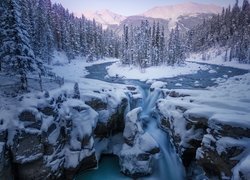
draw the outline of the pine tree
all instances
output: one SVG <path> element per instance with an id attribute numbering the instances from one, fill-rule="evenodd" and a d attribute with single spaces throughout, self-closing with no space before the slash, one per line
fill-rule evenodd
<path id="1" fill-rule="evenodd" d="M 127 64 L 129 61 L 129 33 L 128 26 L 124 25 L 123 30 L 124 34 L 123 32 L 124 36 L 123 34 L 123 55 L 122 60 L 123 64 Z"/>
<path id="2" fill-rule="evenodd" d="M 171 31 L 170 38 L 168 46 L 168 61 L 170 65 L 179 64 L 183 63 L 184 62 L 185 54 L 184 47 L 181 41 L 181 39 L 178 24 L 177 25 L 175 29 Z"/>
<path id="3" fill-rule="evenodd" d="M 164 28 L 162 25 L 161 35 L 160 35 L 159 50 L 159 54 L 160 64 L 164 64 L 165 62 L 165 37 L 164 32 Z"/>
<path id="4" fill-rule="evenodd" d="M 221 15 L 217 15 L 210 19 L 204 22 L 203 24 L 196 27 L 188 33 L 193 35 L 188 37 L 188 43 L 191 45 L 188 51 L 195 52 L 202 52 L 212 47 L 222 47 L 229 50 L 228 55 L 229 53 L 228 60 L 230 61 L 234 59 L 241 63 L 249 63 L 250 41 L 250 8 L 248 0 L 244 0 L 241 9 L 239 6 L 237 0 L 231 11 L 231 6 L 223 10 Z"/>
<path id="5" fill-rule="evenodd" d="M 51 5 L 50 0 L 39 0 L 35 18 L 35 35 L 34 39 L 35 39 L 34 43 L 34 47 L 35 55 L 45 62 L 49 64 L 52 58 L 52 55 L 54 47 L 54 41 L 51 28 Z"/>
<path id="6" fill-rule="evenodd" d="M 168 43 L 168 64 L 170 65 L 174 65 L 175 63 L 175 54 L 174 49 L 175 51 L 174 38 L 174 31 L 172 28 L 170 35 L 170 37 Z"/>
<path id="7" fill-rule="evenodd" d="M 78 83 L 75 83 L 74 86 L 74 91 L 73 98 L 76 99 L 80 99 L 80 92 Z"/>
<path id="8" fill-rule="evenodd" d="M 21 18 L 21 0 L 7 0 L 5 1 L 1 1 L 1 7 L 5 9 L 5 13 L 3 15 L 3 20 L 2 25 L 3 31 L 1 31 L 2 43 L 1 50 L 0 59 L 2 59 L 4 64 L 4 70 L 9 73 L 14 74 L 20 75 L 21 87 L 23 90 L 27 90 L 28 86 L 27 81 L 27 75 L 28 73 L 38 69 L 38 67 L 41 68 L 40 63 L 36 60 L 32 49 L 29 43 L 29 36 Z"/>

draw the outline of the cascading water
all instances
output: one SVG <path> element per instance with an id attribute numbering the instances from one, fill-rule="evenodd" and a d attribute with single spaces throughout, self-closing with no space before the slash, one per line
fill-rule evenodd
<path id="1" fill-rule="evenodd" d="M 138 107 L 142 107 L 143 111 L 140 117 L 144 126 L 144 130 L 148 132 L 158 143 L 160 147 L 160 152 L 158 157 L 156 157 L 153 173 L 152 176 L 140 178 L 146 180 L 177 180 L 185 178 L 185 173 L 184 168 L 176 154 L 174 149 L 171 144 L 168 134 L 161 130 L 158 126 L 158 117 L 152 114 L 155 106 L 156 100 L 160 98 L 160 91 L 155 90 L 150 93 L 149 86 L 144 82 L 133 80 L 127 80 L 116 78 L 105 79 L 107 74 L 106 67 L 113 63 L 104 63 L 91 66 L 87 68 L 90 74 L 86 78 L 98 79 L 112 83 L 132 84 L 140 87 L 140 91 L 143 97 L 141 101 L 137 103 L 135 102 L 131 103 L 128 110 Z M 194 85 L 195 81 L 199 81 L 202 82 L 202 86 L 198 88 L 202 88 L 216 85 L 216 83 L 213 79 L 221 77 L 226 74 L 230 77 L 247 73 L 246 71 L 241 70 L 233 68 L 210 65 L 211 68 L 216 70 L 221 69 L 216 73 L 209 73 L 209 71 L 200 71 L 195 74 L 186 75 L 160 80 L 168 83 L 168 88 L 179 88 L 174 85 L 180 82 L 180 78 L 183 86 L 181 88 L 191 89 L 196 88 Z M 109 179 L 116 180 L 131 179 L 128 177 L 126 177 L 119 172 L 119 168 L 114 167 L 119 167 L 118 160 L 111 157 L 109 157 L 100 162 L 98 170 L 94 170 L 88 173 L 84 173 L 77 178 L 77 180 L 92 179 L 100 180 L 106 177 Z"/>
<path id="2" fill-rule="evenodd" d="M 155 161 L 155 167 L 153 173 L 150 177 L 142 178 L 140 179 L 157 179 L 161 180 L 168 179 L 179 180 L 184 179 L 185 175 L 185 173 L 184 169 L 173 148 L 170 142 L 168 134 L 167 134 L 158 127 L 158 117 L 153 116 L 153 109 L 154 111 L 156 101 L 161 97 L 161 91 L 156 89 L 155 91 L 151 92 L 147 88 L 146 90 L 141 88 L 141 89 L 143 96 L 144 101 L 143 101 L 141 105 L 143 110 L 140 118 L 144 126 L 144 130 L 150 134 L 156 141 L 159 145 L 160 149 L 160 154 Z"/>

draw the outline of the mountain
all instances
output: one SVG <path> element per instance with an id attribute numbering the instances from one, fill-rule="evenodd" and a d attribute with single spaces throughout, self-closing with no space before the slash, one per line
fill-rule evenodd
<path id="1" fill-rule="evenodd" d="M 97 22 L 103 25 L 104 28 L 106 28 L 110 25 L 119 25 L 126 17 L 115 13 L 110 11 L 111 10 L 103 9 L 105 10 L 94 11 L 96 12 L 91 11 L 87 11 L 83 12 L 84 16 L 88 19 L 91 20 L 95 19 L 96 21 Z"/>
<path id="2" fill-rule="evenodd" d="M 166 31 L 166 35 L 168 35 L 171 29 L 175 27 L 177 23 L 179 24 L 182 32 L 184 32 L 197 25 L 203 22 L 204 18 L 205 19 L 211 18 L 213 14 L 217 14 L 221 12 L 222 8 L 218 6 L 210 4 L 205 4 L 189 2 L 175 5 L 169 5 L 165 6 L 155 7 L 141 14 L 127 17 L 115 13 L 108 10 L 102 10 L 94 12 L 87 11 L 83 13 L 86 18 L 91 20 L 94 19 L 98 22 L 102 24 L 104 28 L 110 28 L 114 30 L 120 34 L 122 33 L 123 26 L 124 24 L 131 25 L 138 25 L 143 20 L 149 20 L 149 22 L 153 22 L 154 20 L 159 21 L 163 26 L 167 27 Z"/>
<path id="3" fill-rule="evenodd" d="M 198 3 L 189 2 L 187 3 L 180 4 L 174 5 L 170 5 L 158 7 L 155 7 L 149 10 L 142 14 L 142 16 L 154 18 L 169 19 L 175 19 L 179 17 L 180 16 L 184 16 L 202 14 L 216 14 L 221 12 L 222 8 L 218 6 L 210 4 L 211 5 L 206 4 L 202 4 Z"/>
<path id="4" fill-rule="evenodd" d="M 168 28 L 169 21 L 164 19 L 153 18 L 141 16 L 129 16 L 118 25 L 110 25 L 108 28 L 113 30 L 116 34 L 121 35 L 123 34 L 123 29 L 124 25 L 127 25 L 128 27 L 133 26 L 133 27 L 138 26 L 140 26 L 142 21 L 143 21 L 147 20 L 152 27 L 154 22 L 159 22 L 161 26 L 163 26 L 165 30 L 165 34 L 168 35 L 170 34 L 169 27 Z"/>

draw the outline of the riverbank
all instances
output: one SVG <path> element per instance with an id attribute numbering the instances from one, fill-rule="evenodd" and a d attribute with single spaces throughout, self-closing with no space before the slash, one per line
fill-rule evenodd
<path id="1" fill-rule="evenodd" d="M 122 63 L 118 62 L 117 62 L 106 68 L 108 69 L 107 70 L 109 77 L 117 77 L 125 79 L 136 79 L 142 81 L 150 80 L 155 79 L 169 78 L 179 76 L 181 75 L 194 74 L 201 70 L 202 71 L 208 70 L 209 66 L 188 62 L 184 64 L 171 66 L 164 65 L 160 66 L 154 66 L 141 69 L 138 67 L 120 64 Z"/>
<path id="2" fill-rule="evenodd" d="M 202 53 L 190 54 L 190 55 L 186 60 L 186 62 L 193 62 L 209 64 L 218 65 L 227 67 L 240 68 L 238 69 L 250 70 L 250 64 L 241 64 L 234 59 L 232 61 L 228 61 L 228 57 L 227 56 L 227 61 L 225 61 L 226 51 L 226 50 L 222 48 L 218 48 L 218 49 L 213 48 L 211 49 L 210 49 L 204 53 L 200 54 Z M 229 51 L 227 55 L 228 56 L 229 56 Z"/>
<path id="3" fill-rule="evenodd" d="M 250 124 L 250 73 L 239 76 L 232 77 L 223 83 L 221 83 L 216 87 L 212 87 L 205 90 L 173 90 L 175 91 L 164 90 L 165 98 L 159 100 L 156 105 L 159 112 L 162 116 L 160 126 L 170 134 L 177 151 L 182 159 L 184 164 L 195 164 L 203 169 L 208 177 L 219 177 L 223 179 L 250 179 L 250 173 L 249 167 L 250 163 Z M 195 171 L 187 173 L 190 174 L 195 174 Z"/>
<path id="4" fill-rule="evenodd" d="M 84 170 L 98 167 L 98 161 L 102 154 L 116 154 L 124 164 L 120 164 L 124 173 L 134 177 L 152 174 L 149 178 L 168 173 L 172 172 L 180 174 L 181 170 L 175 170 L 181 167 L 177 162 L 174 166 L 170 165 L 176 157 L 175 151 L 171 147 L 167 132 L 171 137 L 173 143 L 187 170 L 190 166 L 184 152 L 192 153 L 193 161 L 199 162 L 208 177 L 212 176 L 223 177 L 221 171 L 228 177 L 238 177 L 242 173 L 247 177 L 248 172 L 247 168 L 249 156 L 249 131 L 248 122 L 250 102 L 249 94 L 250 90 L 250 74 L 242 70 L 217 66 L 208 66 L 209 68 L 190 75 L 176 76 L 177 81 L 182 83 L 183 90 L 168 90 L 175 88 L 170 83 L 175 82 L 175 78 L 166 78 L 159 82 L 157 80 L 144 82 L 126 79 L 115 78 L 115 80 L 107 78 L 106 63 L 100 61 L 88 68 L 90 64 L 81 59 L 64 64 L 56 64 L 51 67 L 53 72 L 57 73 L 65 78 L 65 83 L 62 87 L 44 92 L 33 91 L 28 93 L 14 96 L 6 96 L 0 99 L 0 112 L 1 116 L 0 131 L 0 154 L 3 159 L 0 173 L 11 173 L 11 170 L 15 172 L 14 176 L 26 178 L 31 176 L 30 172 L 42 172 L 33 174 L 34 178 L 43 177 L 72 177 Z M 225 159 L 220 160 L 230 165 L 225 169 L 220 169 L 221 164 L 214 164 L 213 157 L 219 158 L 222 153 L 226 153 Z M 214 78 L 219 87 L 211 87 L 203 82 Z M 75 97 L 74 85 L 77 81 L 79 86 L 80 98 Z M 141 117 L 139 112 L 134 114 L 133 107 L 141 107 Z M 232 151 L 236 153 L 232 163 L 229 155 Z M 211 171 L 205 164 L 215 168 L 216 172 Z M 157 157 L 162 161 L 154 166 L 152 162 L 157 162 Z M 152 138 L 157 142 L 152 144 L 147 140 Z M 175 174 L 171 174 L 169 179 L 175 179 Z M 138 169 L 134 164 L 139 164 L 143 167 Z M 128 148 L 133 153 L 126 153 Z M 124 115 L 128 115 L 128 110 L 130 115 L 124 119 Z M 117 61 L 110 59 L 104 62 Z M 127 125 L 127 133 L 123 134 Z M 231 139 L 236 144 L 230 144 Z M 161 116 L 158 122 L 157 115 Z M 108 173 L 113 173 L 113 168 Z M 164 145 L 167 141 L 169 146 Z M 117 81 L 122 84 L 113 83 Z M 166 133 L 159 133 L 164 130 Z"/>

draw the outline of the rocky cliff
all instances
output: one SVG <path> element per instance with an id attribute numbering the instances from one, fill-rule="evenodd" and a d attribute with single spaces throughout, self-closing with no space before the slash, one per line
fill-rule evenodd
<path id="1" fill-rule="evenodd" d="M 131 146 L 131 148 L 142 148 L 141 144 L 147 140 L 147 134 L 138 131 L 134 129 L 130 129 L 131 133 L 136 135 L 129 145 L 125 130 L 129 129 L 129 118 L 126 118 L 128 122 L 125 122 L 125 116 L 131 105 L 136 103 L 139 99 L 138 91 L 137 87 L 125 86 L 118 90 L 110 87 L 95 91 L 81 91 L 81 95 L 75 96 L 74 91 L 68 89 L 34 94 L 26 94 L 19 97 L 15 97 L 16 105 L 1 111 L 3 119 L 0 120 L 0 179 L 23 179 L 27 180 L 36 179 L 73 179 L 74 176 L 81 171 L 97 167 L 100 158 L 102 154 L 114 154 L 120 157 L 121 166 L 124 173 L 133 176 L 140 176 L 152 173 L 152 167 L 151 156 L 159 151 L 155 142 L 148 149 L 144 149 L 132 160 L 128 154 L 122 154 L 126 145 Z M 146 162 L 144 172 L 134 171 L 135 165 L 131 166 L 129 165 L 138 160 Z M 124 169 L 129 166 L 133 169 Z M 146 143 L 151 145 L 151 142 Z"/>
<path id="2" fill-rule="evenodd" d="M 176 148 L 177 153 L 179 154 L 187 171 L 187 177 L 192 179 L 195 178 L 241 179 L 249 179 L 250 177 L 248 166 L 249 166 L 250 150 L 250 131 L 249 106 L 248 95 L 244 94 L 236 94 L 245 98 L 245 101 L 238 96 L 237 101 L 234 96 L 236 95 L 233 89 L 228 88 L 228 84 L 224 83 L 218 87 L 207 90 L 179 90 L 175 91 L 163 90 L 165 97 L 157 102 L 157 110 L 160 116 L 160 127 L 169 133 Z M 232 80 L 239 85 L 236 79 Z"/>

